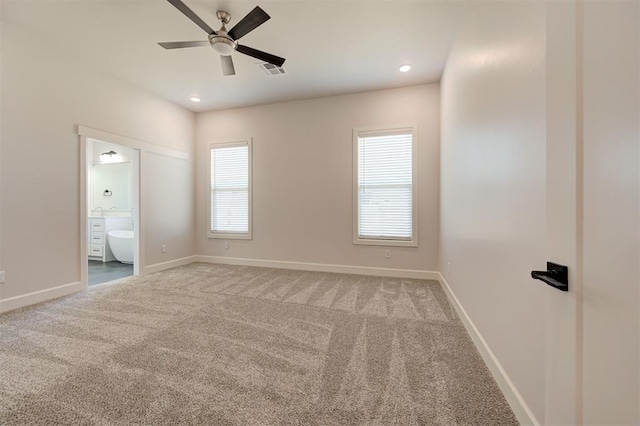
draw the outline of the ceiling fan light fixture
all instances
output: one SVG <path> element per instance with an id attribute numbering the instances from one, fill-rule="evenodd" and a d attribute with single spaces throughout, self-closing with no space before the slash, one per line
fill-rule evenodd
<path id="1" fill-rule="evenodd" d="M 221 55 L 225 56 L 229 56 L 235 51 L 236 47 L 236 43 L 227 36 L 221 35 L 212 35 L 209 40 L 211 45 L 215 51 Z"/>
<path id="2" fill-rule="evenodd" d="M 238 44 L 237 41 L 269 20 L 270 16 L 258 6 L 253 9 L 227 32 L 226 25 L 230 22 L 231 16 L 227 11 L 217 10 L 216 15 L 222 24 L 221 28 L 216 32 L 181 0 L 168 0 L 168 2 L 176 8 L 184 15 L 208 34 L 208 41 L 191 41 L 163 42 L 158 44 L 165 49 L 176 49 L 206 46 L 207 42 L 220 56 L 224 76 L 235 76 L 235 68 L 233 63 L 232 54 L 236 51 L 241 54 L 263 61 L 281 68 L 286 59 L 243 45 Z"/>

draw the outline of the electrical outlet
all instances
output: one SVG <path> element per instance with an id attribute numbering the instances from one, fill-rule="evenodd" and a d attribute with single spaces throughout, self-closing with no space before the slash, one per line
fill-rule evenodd
<path id="1" fill-rule="evenodd" d="M 166 253 L 167 251 L 167 245 L 163 244 L 162 246 L 161 244 L 161 253 Z"/>
<path id="2" fill-rule="evenodd" d="M 391 259 L 391 250 L 387 249 L 386 251 L 385 249 L 385 258 L 389 259 L 390 257 Z"/>
<path id="3" fill-rule="evenodd" d="M 229 249 L 229 242 L 227 241 L 225 241 L 224 246 L 225 249 Z"/>
<path id="4" fill-rule="evenodd" d="M 5 282 L 5 271 L 0 271 L 0 284 Z"/>

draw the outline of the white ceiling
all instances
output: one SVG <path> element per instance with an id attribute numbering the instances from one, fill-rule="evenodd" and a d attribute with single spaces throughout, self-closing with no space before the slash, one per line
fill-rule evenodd
<path id="1" fill-rule="evenodd" d="M 289 100 L 315 97 L 439 81 L 463 3 L 459 1 L 401 0 L 374 1 L 356 0 L 329 1 L 317 0 L 183 0 L 186 4 L 215 30 L 220 26 L 215 16 L 215 10 L 227 10 L 232 16 L 229 29 L 258 4 L 272 19 L 241 39 L 239 43 L 286 58 L 286 75 L 269 77 L 263 74 L 255 65 L 259 60 L 234 52 L 235 76 L 223 77 L 218 55 L 209 47 L 174 50 L 165 50 L 156 44 L 163 41 L 207 40 L 204 32 L 165 0 L 4 0 L 2 4 L 2 20 L 25 29 L 63 54 L 78 58 L 110 74 L 196 112 Z M 399 64 L 410 62 L 414 68 L 407 74 L 398 73 Z M 188 100 L 191 95 L 199 95 L 203 101 L 197 105 Z"/>

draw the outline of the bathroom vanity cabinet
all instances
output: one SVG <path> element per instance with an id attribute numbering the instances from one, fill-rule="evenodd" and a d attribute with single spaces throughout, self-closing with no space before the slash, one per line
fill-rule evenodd
<path id="1" fill-rule="evenodd" d="M 88 222 L 87 238 L 88 248 L 88 258 L 91 260 L 98 260 L 104 262 L 109 262 L 115 260 L 108 243 L 108 232 L 114 230 L 132 230 L 132 217 L 89 217 Z"/>

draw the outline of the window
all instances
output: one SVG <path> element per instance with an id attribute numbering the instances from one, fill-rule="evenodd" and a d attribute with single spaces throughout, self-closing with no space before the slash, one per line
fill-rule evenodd
<path id="1" fill-rule="evenodd" d="M 365 244 L 403 246 L 417 246 L 416 147 L 416 126 L 409 126 L 400 128 L 384 130 L 368 130 L 358 129 L 354 130 L 354 233 L 353 240 L 355 244 Z"/>
<path id="2" fill-rule="evenodd" d="M 210 145 L 210 205 L 209 238 L 224 238 L 251 239 L 251 148 L 251 140 L 248 141 Z"/>

